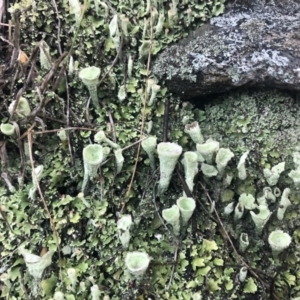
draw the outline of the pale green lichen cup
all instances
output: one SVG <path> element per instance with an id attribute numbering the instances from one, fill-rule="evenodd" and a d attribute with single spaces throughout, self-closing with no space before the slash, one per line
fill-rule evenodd
<path id="1" fill-rule="evenodd" d="M 289 247 L 290 244 L 292 240 L 290 235 L 287 233 L 286 233 L 281 230 L 275 230 L 270 233 L 268 240 L 270 247 L 271 247 L 273 256 L 276 257 L 284 250 Z"/>
<path id="2" fill-rule="evenodd" d="M 150 262 L 150 258 L 148 254 L 144 252 L 140 252 L 136 251 L 135 252 L 131 252 L 127 253 L 125 260 L 125 264 L 128 270 L 133 276 L 137 278 L 141 278 L 144 274 L 146 271 L 148 267 Z"/>
<path id="3" fill-rule="evenodd" d="M 87 87 L 89 91 L 90 95 L 92 99 L 93 105 L 96 107 L 94 108 L 99 108 L 99 104 L 98 100 L 97 89 L 98 80 L 101 72 L 100 68 L 99 68 L 92 66 L 93 67 L 89 67 L 82 69 L 79 73 L 79 77 L 82 81 Z"/>

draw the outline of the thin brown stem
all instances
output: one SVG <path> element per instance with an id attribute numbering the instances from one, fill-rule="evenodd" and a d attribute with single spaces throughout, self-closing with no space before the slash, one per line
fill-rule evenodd
<path id="1" fill-rule="evenodd" d="M 128 198 L 132 187 L 136 172 L 139 159 L 141 144 L 142 143 L 139 143 L 137 148 L 137 152 L 136 156 L 135 163 L 130 182 L 126 193 L 125 198 Z M 146 110 L 146 105 L 148 97 L 147 92 L 147 87 L 145 89 L 144 96 L 142 112 L 142 119 L 140 131 L 140 140 L 142 140 L 143 136 L 144 126 L 145 128 Z M 148 78 L 150 71 L 151 57 L 152 43 L 151 41 L 148 54 L 147 66 L 146 73 L 146 78 Z M 150 25 L 151 29 L 150 32 L 150 40 L 152 41 L 153 39 L 153 31 L 152 16 L 151 14 L 150 21 Z M 121 214 L 124 210 L 126 201 L 124 201 L 122 206 L 121 209 Z M 147 79 L 146 84 L 147 85 L 148 81 Z"/>
<path id="2" fill-rule="evenodd" d="M 27 135 L 28 139 L 28 144 L 30 161 L 31 165 L 33 178 L 36 183 L 38 191 L 45 210 L 49 218 L 50 222 L 50 224 L 54 233 L 56 241 L 58 251 L 59 263 L 59 272 L 61 282 L 63 280 L 62 275 L 62 271 L 61 267 L 62 263 L 61 254 L 60 243 L 59 236 L 54 224 L 51 214 L 47 205 L 37 178 L 35 171 L 33 158 L 32 151 L 32 138 L 31 131 L 29 131 Z"/>
<path id="3" fill-rule="evenodd" d="M 269 288 L 269 285 L 261 279 L 259 275 L 247 264 L 239 254 L 236 249 L 222 221 L 221 220 L 219 215 L 214 205 L 214 212 L 217 218 L 219 224 L 222 228 L 226 237 L 232 248 L 240 264 L 247 268 L 252 275 L 258 280 L 262 283 L 261 284 L 267 288 Z M 209 194 L 203 184 L 199 181 L 199 183 L 201 186 L 211 204 L 213 203 L 213 202 Z"/>

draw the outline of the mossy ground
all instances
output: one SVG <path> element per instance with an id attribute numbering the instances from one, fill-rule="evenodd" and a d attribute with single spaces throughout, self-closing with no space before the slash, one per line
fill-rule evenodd
<path id="1" fill-rule="evenodd" d="M 139 1 L 86 2 L 81 8 L 86 10 L 76 36 L 77 25 L 68 1 L 20 1 L 17 15 L 20 20 L 20 46 L 29 58 L 42 38 L 50 47 L 51 66 L 66 51 L 74 58 L 73 73 L 69 70 L 69 59 L 51 71 L 54 75 L 49 79 L 49 72 L 41 67 L 38 56 L 33 56 L 28 66 L 17 61 L 2 76 L 3 84 L 1 123 L 15 122 L 19 129 L 15 136 L 8 137 L 1 134 L 1 173 L 7 173 L 17 192 L 11 193 L 3 180 L 0 184 L 1 206 L 0 232 L 1 274 L 1 298 L 6 299 L 50 299 L 56 291 L 62 291 L 67 299 L 91 299 L 90 287 L 95 283 L 99 286 L 101 297 L 108 296 L 112 299 L 193 299 L 207 299 L 266 299 L 274 294 L 279 300 L 298 295 L 298 288 L 300 277 L 298 267 L 299 220 L 297 215 L 299 196 L 287 174 L 293 167 L 291 154 L 298 149 L 298 105 L 294 98 L 285 93 L 270 91 L 235 93 L 221 97 L 201 110 L 190 103 L 182 103 L 168 92 L 161 82 L 157 82 L 161 87 L 153 106 L 144 105 L 147 80 L 151 74 L 147 67 L 147 55 L 139 53 L 144 40 L 152 43 L 150 54 L 154 55 L 170 43 L 183 37 L 190 30 L 222 11 L 224 1 L 184 1 L 178 4 L 178 18 L 172 28 L 168 22 L 169 3 L 165 1 L 152 2 L 152 18 L 146 4 Z M 182 182 L 176 174 L 167 193 L 159 198 L 154 191 L 160 172 L 152 172 L 146 155 L 142 150 L 137 157 L 138 142 L 143 134 L 156 134 L 160 143 L 163 135 L 163 120 L 166 100 L 170 100 L 168 140 L 182 145 L 184 151 L 195 150 L 195 146 L 184 132 L 184 123 L 198 121 L 205 139 L 212 138 L 219 141 L 222 147 L 229 147 L 236 155 L 225 171 L 233 174 L 232 185 L 226 186 L 222 180 L 205 178 L 201 172 L 197 174 L 193 196 L 197 202 L 197 207 L 187 230 L 178 239 L 173 236 L 170 228 L 163 226 L 159 217 L 162 210 L 173 205 L 183 192 Z M 236 202 L 243 191 L 257 196 L 266 184 L 262 174 L 263 169 L 281 161 L 286 161 L 287 166 L 278 183 L 280 190 L 290 186 L 293 205 L 282 222 L 278 222 L 274 214 L 262 236 L 257 235 L 249 213 L 238 223 L 233 223 L 233 217 L 223 215 L 223 207 L 232 200 Z M 83 148 L 93 142 L 94 134 L 101 129 L 124 149 L 125 162 L 120 174 L 116 175 L 114 157 L 112 153 L 99 171 L 99 176 L 89 183 L 84 199 L 78 195 L 81 190 L 84 169 L 82 155 Z M 37 294 L 33 295 L 33 281 L 18 250 L 21 245 L 36 255 L 51 249 L 55 251 L 51 264 L 45 271 Z M 91 105 L 87 106 L 88 92 L 77 76 L 78 70 L 92 64 L 101 68 L 102 81 L 98 89 L 101 108 L 96 110 Z M 136 280 L 125 270 L 124 259 L 128 251 L 146 251 L 151 257 L 150 267 L 142 279 Z M 293 245 L 277 260 L 272 259 L 267 242 L 268 233 L 277 227 L 293 235 Z M 32 112 L 42 103 L 41 108 L 31 117 L 16 119 L 8 114 L 8 106 L 23 86 L 22 96 L 29 100 Z M 129 248 L 123 249 L 118 238 L 116 225 L 120 211 L 132 215 L 134 221 Z M 121 18 L 128 18 L 128 37 L 119 23 L 121 49 L 116 47 L 109 34 L 108 24 L 116 13 Z M 32 183 L 32 166 L 44 165 L 44 170 L 36 199 L 31 200 L 28 196 Z M 250 150 L 247 166 L 248 178 L 244 181 L 238 180 L 236 166 L 239 158 L 245 150 Z M 240 232 L 247 232 L 250 239 L 249 251 L 242 254 L 237 249 Z M 243 284 L 236 279 L 243 262 L 251 267 L 247 279 Z M 77 270 L 77 286 L 72 291 L 67 273 L 69 267 Z M 165 15 L 162 31 L 155 33 L 158 18 L 155 11 Z M 11 52 L 7 45 L 6 52 L 1 54 L 1 64 L 9 63 Z M 126 99 L 121 102 L 118 98 L 119 88 L 126 85 Z M 129 56 L 134 60 L 131 78 L 127 73 Z M 61 128 L 66 130 L 67 140 L 62 141 L 57 135 Z M 212 199 L 223 226 L 214 212 L 210 213 Z M 177 171 L 184 177 L 183 168 L 179 162 Z M 276 210 L 278 204 L 271 204 L 272 210 Z M 46 79 L 48 86 L 43 85 Z"/>

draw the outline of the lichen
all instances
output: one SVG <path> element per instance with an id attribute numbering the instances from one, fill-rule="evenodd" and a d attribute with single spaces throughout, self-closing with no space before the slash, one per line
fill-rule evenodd
<path id="1" fill-rule="evenodd" d="M 170 280 L 173 264 L 177 268 L 169 293 L 191 299 L 192 289 L 184 290 L 183 278 L 190 262 L 185 258 L 186 246 L 184 247 L 177 265 L 171 257 L 175 250 L 173 238 L 158 221 L 158 228 L 151 227 L 158 214 L 153 204 L 152 188 L 154 183 L 145 153 L 141 152 L 135 177 L 130 192 L 128 190 L 137 152 L 137 146 L 142 134 L 142 119 L 153 124 L 152 129 L 162 141 L 164 107 L 166 99 L 170 101 L 170 139 L 187 147 L 188 143 L 180 121 L 183 117 L 193 119 L 194 115 L 190 108 L 181 109 L 179 100 L 162 87 L 157 91 L 151 107 L 146 105 L 144 110 L 145 93 L 149 79 L 147 65 L 148 55 L 154 55 L 171 43 L 179 40 L 190 30 L 200 25 L 212 16 L 221 13 L 224 8 L 222 0 L 198 3 L 197 1 L 174 2 L 168 19 L 169 2 L 165 1 L 148 1 L 150 10 L 139 0 L 113 1 L 108 5 L 103 1 L 55 1 L 49 2 L 41 0 L 29 1 L 12 1 L 10 18 L 16 29 L 16 37 L 26 59 L 32 55 L 28 69 L 23 59 L 15 62 L 0 79 L 1 85 L 6 91 L 3 98 L 7 108 L 19 92 L 28 99 L 33 116 L 11 117 L 18 127 L 18 137 L 2 137 L 1 171 L 7 171 L 9 183 L 17 188 L 13 194 L 3 180 L 0 184 L 1 216 L 0 228 L 1 276 L 1 297 L 20 298 L 31 298 L 34 285 L 22 259 L 15 250 L 21 243 L 34 254 L 49 250 L 55 251 L 52 263 L 45 271 L 37 297 L 47 299 L 63 293 L 66 299 L 88 299 L 91 293 L 89 289 L 96 285 L 100 287 L 100 297 L 108 296 L 112 299 L 133 299 L 140 296 L 145 298 L 154 294 L 166 299 L 171 299 L 164 289 Z M 124 157 L 123 167 L 118 175 L 113 150 L 107 156 L 95 178 L 88 183 L 86 194 L 81 193 L 81 187 L 84 176 L 82 153 L 84 147 L 94 142 L 94 134 L 103 129 L 107 137 L 119 145 Z M 145 251 L 155 260 L 141 281 L 135 282 L 126 270 L 124 261 L 126 253 L 117 237 L 117 221 L 119 213 L 123 208 L 125 213 L 132 213 L 136 224 L 132 229 L 128 251 Z M 88 105 L 89 94 L 78 76 L 78 72 L 88 66 L 95 66 L 102 70 L 96 92 L 99 99 L 99 106 Z M 51 71 L 43 69 L 38 58 L 38 45 L 42 36 L 49 47 L 48 55 L 51 59 Z M 34 200 L 29 200 L 28 195 L 32 185 L 32 168 L 41 164 L 45 167 Z M 1 65 L 5 65 L 9 55 L 2 50 L 0 54 Z M 76 269 L 76 283 L 67 276 L 69 269 Z M 158 24 L 158 16 L 167 22 L 161 22 L 159 31 L 151 35 Z M 4 108 L 2 122 L 7 122 L 10 115 Z M 67 134 L 62 140 L 56 134 L 63 131 Z M 179 197 L 177 192 L 169 197 L 175 201 Z M 184 240 L 188 246 L 192 242 L 190 237 Z M 27 84 L 20 90 L 25 80 Z M 185 17 L 188 10 L 189 20 Z M 112 22 L 115 27 L 107 26 Z M 150 44 L 153 50 L 149 54 Z M 26 72 L 32 68 L 33 72 Z"/>
<path id="2" fill-rule="evenodd" d="M 36 0 L 29 10 L 20 10 L 21 46 L 30 57 L 42 34 L 49 45 L 53 65 L 61 54 L 60 49 L 68 51 L 73 43 L 74 69 L 70 74 L 63 68 L 53 69 L 54 76 L 43 91 L 39 91 L 50 74 L 40 69 L 38 62 L 34 67 L 34 75 L 22 91 L 28 100 L 33 116 L 14 120 L 20 131 L 20 138 L 1 135 L 1 172 L 6 172 L 16 191 L 11 192 L 4 180 L 0 182 L 0 210 L 1 297 L 15 299 L 32 298 L 33 282 L 24 262 L 16 250 L 21 244 L 32 253 L 55 251 L 52 262 L 44 272 L 38 295 L 39 299 L 50 299 L 63 293 L 66 299 L 90 299 L 92 288 L 99 287 L 100 299 L 144 299 L 148 298 L 173 299 L 218 299 L 259 297 L 268 293 L 267 287 L 249 273 L 244 285 L 236 283 L 236 275 L 241 266 L 228 241 L 224 228 L 235 244 L 242 232 L 247 231 L 251 243 L 244 255 L 252 268 L 262 268 L 268 275 L 262 282 L 272 283 L 274 271 L 274 261 L 270 259 L 271 250 L 265 246 L 266 238 L 255 235 L 254 225 L 248 213 L 240 224 L 234 224 L 232 216 L 223 216 L 223 208 L 230 201 L 236 203 L 241 193 L 255 194 L 263 191 L 263 177 L 259 170 L 277 164 L 281 159 L 287 162 L 286 173 L 295 168 L 290 152 L 294 153 L 297 139 L 298 114 L 291 97 L 286 94 L 271 92 L 249 94 L 239 93 L 228 95 L 201 111 L 191 103 L 182 102 L 171 94 L 161 82 L 147 76 L 147 64 L 138 60 L 142 34 L 147 41 L 151 38 L 150 13 L 164 14 L 167 21 L 168 1 L 151 1 L 152 8 L 149 12 L 145 3 L 137 0 L 123 1 L 111 1 L 109 7 L 103 1 L 90 1 L 76 36 L 72 34 L 78 27 L 67 1 L 52 1 L 51 5 L 57 4 L 59 16 L 54 9 L 49 10 L 49 2 Z M 152 170 L 146 153 L 141 149 L 131 190 L 128 192 L 141 135 L 154 134 L 161 143 L 163 134 L 163 119 L 166 99 L 170 102 L 168 138 L 170 142 L 180 144 L 185 152 L 197 150 L 195 143 L 185 131 L 185 124 L 198 121 L 205 141 L 210 138 L 219 142 L 221 147 L 228 147 L 235 155 L 224 169 L 224 178 L 207 178 L 199 171 L 194 181 L 194 193 L 196 209 L 183 235 L 175 238 L 161 218 L 162 210 L 172 206 L 183 193 L 182 182 L 177 174 L 184 174 L 184 166 L 179 162 L 167 193 L 157 198 L 156 187 L 159 176 L 158 170 Z M 223 1 L 174 1 L 172 6 L 177 8 L 178 20 L 174 19 L 172 29 L 166 22 L 152 44 L 154 53 L 186 35 L 188 31 L 223 10 Z M 122 169 L 118 175 L 113 150 L 107 155 L 95 177 L 90 181 L 85 194 L 81 192 L 84 170 L 82 154 L 84 147 L 95 142 L 94 135 L 103 129 L 107 137 L 119 145 L 125 158 Z M 287 209 L 283 224 L 276 219 L 267 224 L 267 230 L 280 226 L 285 231 L 294 231 L 293 242 L 286 252 L 286 269 L 276 279 L 275 283 L 297 285 L 300 281 L 297 261 L 300 226 L 296 210 Z M 148 253 L 151 258 L 149 267 L 143 278 L 136 280 L 125 268 L 126 251 L 118 237 L 117 220 L 123 214 L 131 214 L 134 223 L 131 228 L 128 252 L 140 251 Z M 78 77 L 78 71 L 91 64 L 100 67 L 103 74 L 111 72 L 97 88 L 100 108 L 88 106 L 88 92 Z M 2 111 L 4 124 L 9 120 L 9 112 L 4 109 L 17 97 L 24 76 L 32 74 L 23 68 L 10 70 L 14 76 L 6 75 L 1 84 L 5 84 L 6 92 L 2 95 L 7 104 Z M 116 13 L 129 19 L 120 55 L 110 37 L 108 25 Z M 237 177 L 236 162 L 248 146 L 251 151 L 246 166 L 249 170 L 249 175 L 243 183 Z M 144 105 L 145 93 L 150 78 L 161 86 L 152 107 Z M 34 201 L 27 197 L 33 184 L 32 168 L 43 164 L 44 169 Z M 282 174 L 279 179 L 278 187 L 291 187 L 290 199 L 293 205 L 299 205 L 299 198 L 291 178 Z M 118 98 L 118 91 L 124 85 L 128 97 L 121 103 Z M 127 57 L 132 56 L 131 79 L 127 78 Z M 140 133 L 143 113 L 146 123 L 154 124 Z M 225 227 L 221 227 L 215 216 L 214 209 L 219 213 Z M 76 269 L 76 278 L 68 278 L 69 269 Z M 67 133 L 62 141 L 56 134 L 63 130 Z M 155 166 L 158 166 L 158 155 L 154 153 Z M 260 148 L 255 147 L 255 140 L 260 141 Z M 154 29 L 158 21 L 157 16 L 152 25 Z M 213 199 L 214 203 L 209 202 L 207 194 Z M 298 296 L 296 288 L 291 296 Z M 281 300 L 286 295 L 283 289 Z M 283 147 L 286 136 L 288 143 Z M 282 134 L 276 134 L 279 128 Z M 59 25 L 56 21 L 61 16 Z M 42 109 L 37 111 L 42 102 Z M 69 58 L 64 63 L 69 64 Z"/>
<path id="3" fill-rule="evenodd" d="M 255 156 L 256 167 L 260 168 L 271 167 L 280 158 L 284 161 L 290 161 L 292 152 L 300 147 L 298 136 L 300 132 L 300 128 L 298 102 L 294 100 L 294 96 L 285 92 L 266 90 L 254 90 L 248 93 L 240 92 L 229 94 L 224 102 L 224 96 L 221 96 L 213 103 L 206 105 L 205 110 L 207 118 L 199 125 L 204 135 L 217 140 L 222 140 L 222 147 L 226 146 L 240 155 L 249 150 L 252 157 L 251 161 L 253 162 Z"/>
<path id="4" fill-rule="evenodd" d="M 174 92 L 183 98 L 190 98 L 199 95 L 228 90 L 242 85 L 274 86 L 281 88 L 299 89 L 299 72 L 300 60 L 298 52 L 299 43 L 297 39 L 297 30 L 300 25 L 299 20 L 299 2 L 291 0 L 281 4 L 278 0 L 275 5 L 255 2 L 248 6 L 238 1 L 226 14 L 212 18 L 206 28 L 200 28 L 185 39 L 176 44 L 169 47 L 159 55 L 154 64 L 153 71 L 158 77 L 165 80 L 170 90 Z"/>

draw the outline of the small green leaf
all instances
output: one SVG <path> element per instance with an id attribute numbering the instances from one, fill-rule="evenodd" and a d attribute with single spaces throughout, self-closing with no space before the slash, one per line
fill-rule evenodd
<path id="1" fill-rule="evenodd" d="M 149 74 L 148 73 L 147 69 L 143 69 L 141 68 L 140 70 L 140 74 L 145 75 Z"/>
<path id="2" fill-rule="evenodd" d="M 70 222 L 73 223 L 78 223 L 81 218 L 79 213 L 77 213 L 73 214 L 74 215 L 70 218 Z"/>
<path id="3" fill-rule="evenodd" d="M 230 276 L 231 274 L 235 272 L 233 268 L 226 268 L 224 271 L 224 275 Z"/>
<path id="4" fill-rule="evenodd" d="M 215 258 L 213 261 L 214 265 L 217 266 L 223 266 L 224 264 L 224 263 L 223 259 Z"/>
<path id="5" fill-rule="evenodd" d="M 134 93 L 136 92 L 136 90 L 134 86 L 129 84 L 128 86 L 127 84 L 127 92 Z"/>
<path id="6" fill-rule="evenodd" d="M 130 34 L 133 36 L 134 35 L 139 31 L 140 27 L 138 26 L 136 26 L 132 28 Z"/>
<path id="7" fill-rule="evenodd" d="M 76 266 L 76 270 L 80 271 L 78 270 L 80 270 L 81 273 L 85 273 L 90 266 L 89 267 L 89 263 L 82 262 L 81 264 L 80 262 L 80 264 Z"/>
<path id="8" fill-rule="evenodd" d="M 276 151 L 271 151 L 268 153 L 271 157 L 275 158 L 279 158 L 280 157 L 280 153 Z"/>
<path id="9" fill-rule="evenodd" d="M 205 266 L 204 261 L 204 259 L 202 258 L 197 257 L 193 259 L 192 263 L 192 267 L 194 271 L 195 271 L 197 267 L 203 267 Z"/>
<path id="10" fill-rule="evenodd" d="M 58 207 L 62 205 L 65 205 L 73 201 L 74 199 L 74 198 L 68 195 L 66 195 L 66 196 L 59 201 L 58 201 L 52 206 L 57 207 Z"/>
<path id="11" fill-rule="evenodd" d="M 41 286 L 43 290 L 47 297 L 48 296 L 52 296 L 53 292 L 53 290 L 55 287 L 57 281 L 57 277 L 54 275 L 53 274 L 50 278 L 43 280 L 42 279 Z"/>
<path id="12" fill-rule="evenodd" d="M 180 265 L 181 266 L 180 269 L 181 271 L 185 271 L 186 266 L 190 265 L 189 264 L 189 261 L 187 260 L 181 260 Z"/>
<path id="13" fill-rule="evenodd" d="M 84 138 L 86 138 L 90 136 L 91 135 L 91 131 L 80 131 L 80 136 Z"/>
<path id="14" fill-rule="evenodd" d="M 11 281 L 16 281 L 14 280 L 20 276 L 20 271 L 21 267 L 15 267 L 17 268 L 12 268 L 9 273 L 9 276 Z"/>
<path id="15" fill-rule="evenodd" d="M 210 278 L 208 282 L 209 290 L 212 292 L 219 290 L 221 288 L 218 286 L 218 282 L 215 280 L 211 278 Z"/>
<path id="16" fill-rule="evenodd" d="M 203 276 L 207 275 L 207 274 L 211 269 L 211 267 L 209 266 L 207 266 L 203 268 L 199 268 L 198 272 L 197 270 L 197 275 L 202 275 Z"/>
<path id="17" fill-rule="evenodd" d="M 233 281 L 229 278 L 225 280 L 227 280 L 227 281 L 225 285 L 226 290 L 231 290 L 233 287 Z"/>
<path id="18" fill-rule="evenodd" d="M 163 102 L 160 102 L 157 106 L 156 110 L 155 113 L 156 111 L 156 116 L 160 117 L 161 116 L 164 114 L 164 110 L 165 106 Z"/>
<path id="19" fill-rule="evenodd" d="M 251 278 L 248 278 L 247 282 L 244 288 L 244 292 L 247 293 L 255 293 L 257 291 L 257 287 L 253 279 L 254 278 L 249 277 Z"/>
<path id="20" fill-rule="evenodd" d="M 167 88 L 162 88 L 161 93 L 162 96 L 166 96 L 165 95 L 167 91 Z"/>
<path id="21" fill-rule="evenodd" d="M 218 247 L 215 241 L 211 241 L 209 240 L 203 239 L 203 242 L 201 248 L 201 254 L 205 253 L 206 252 L 210 252 L 214 250 L 217 250 L 218 248 Z"/>
<path id="22" fill-rule="evenodd" d="M 249 124 L 251 120 L 251 117 L 246 117 L 248 118 L 241 117 L 241 118 L 237 120 L 237 125 L 239 126 L 243 126 Z"/>
<path id="23" fill-rule="evenodd" d="M 198 248 L 195 244 L 194 246 L 193 244 L 190 256 L 193 257 L 197 255 L 198 255 Z M 299 237 L 300 235 L 300 230 L 299 232 Z"/>
<path id="24" fill-rule="evenodd" d="M 227 189 L 222 193 L 221 198 L 222 202 L 227 202 L 232 201 L 232 200 L 234 196 L 234 192 L 232 190 L 228 189 Z"/>
<path id="25" fill-rule="evenodd" d="M 284 276 L 286 280 L 289 284 L 291 286 L 295 285 L 296 277 L 293 275 L 289 273 L 285 273 Z"/>
<path id="26" fill-rule="evenodd" d="M 186 288 L 188 289 L 197 287 L 197 283 L 195 281 L 191 281 L 187 283 Z"/>
<path id="27" fill-rule="evenodd" d="M 114 42 L 113 42 L 112 38 L 108 37 L 106 40 L 105 45 L 105 50 L 106 52 L 110 51 L 110 50 L 115 48 Z"/>

